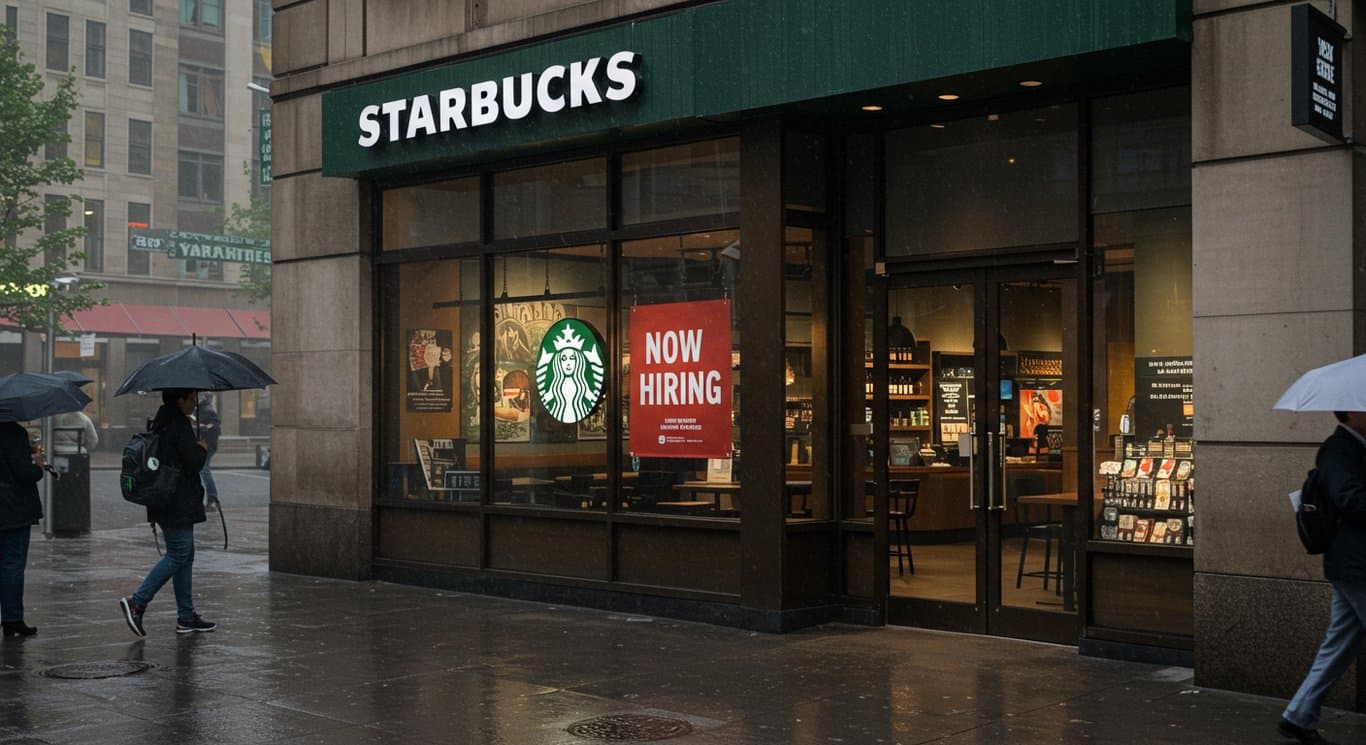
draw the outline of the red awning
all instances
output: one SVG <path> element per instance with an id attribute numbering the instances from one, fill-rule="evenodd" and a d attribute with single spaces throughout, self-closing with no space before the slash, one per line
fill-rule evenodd
<path id="1" fill-rule="evenodd" d="M 172 310 L 174 315 L 188 332 L 202 338 L 222 339 L 227 338 L 241 338 L 245 336 L 226 309 L 216 308 L 186 307 L 175 306 Z"/>
<path id="2" fill-rule="evenodd" d="M 229 310 L 228 312 L 240 328 L 247 339 L 271 339 L 271 317 L 269 311 L 242 310 Z"/>
<path id="3" fill-rule="evenodd" d="M 70 331 L 73 325 L 83 333 L 98 333 L 136 335 L 139 330 L 121 304 L 113 304 L 106 306 L 95 306 L 87 310 L 79 311 L 67 318 L 73 323 L 66 325 Z"/>
<path id="4" fill-rule="evenodd" d="M 124 304 L 124 308 L 138 329 L 138 333 L 144 336 L 190 336 L 190 332 L 185 329 L 169 307 L 159 306 Z"/>

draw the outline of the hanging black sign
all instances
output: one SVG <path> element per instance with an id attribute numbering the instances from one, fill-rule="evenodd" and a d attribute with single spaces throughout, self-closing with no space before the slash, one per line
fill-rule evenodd
<path id="1" fill-rule="evenodd" d="M 1292 125 L 1329 142 L 1340 142 L 1343 138 L 1342 115 L 1345 30 L 1326 15 L 1308 4 L 1292 6 Z"/>

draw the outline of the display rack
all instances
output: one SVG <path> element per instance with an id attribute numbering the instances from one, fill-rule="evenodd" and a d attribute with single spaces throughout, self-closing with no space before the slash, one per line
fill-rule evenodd
<path id="1" fill-rule="evenodd" d="M 1099 536 L 1100 540 L 1137 544 L 1193 546 L 1195 539 L 1195 490 L 1193 449 L 1189 441 L 1155 440 L 1146 447 L 1126 445 L 1123 460 L 1106 461 L 1100 465 L 1100 475 L 1103 479 Z"/>

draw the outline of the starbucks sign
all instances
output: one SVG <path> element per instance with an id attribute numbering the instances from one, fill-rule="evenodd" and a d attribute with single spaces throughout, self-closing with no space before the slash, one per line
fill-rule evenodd
<path id="1" fill-rule="evenodd" d="M 603 359 L 603 342 L 592 327 L 578 319 L 562 319 L 553 324 L 542 337 L 536 369 L 536 384 L 540 399 L 545 409 L 554 419 L 567 424 L 576 423 L 588 417 L 602 400 L 605 384 L 605 367 Z"/>

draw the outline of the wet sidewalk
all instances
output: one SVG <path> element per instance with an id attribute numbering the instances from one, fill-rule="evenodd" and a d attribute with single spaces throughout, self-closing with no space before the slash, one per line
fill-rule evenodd
<path id="1" fill-rule="evenodd" d="M 1188 670 L 1084 658 L 1063 647 L 911 630 L 827 626 L 785 636 L 378 583 L 353 583 L 268 573 L 264 553 L 267 510 L 257 506 L 228 512 L 233 542 L 225 552 L 216 519 L 198 529 L 195 588 L 202 614 L 221 623 L 218 633 L 176 636 L 173 601 L 169 584 L 147 613 L 148 639 L 135 642 L 117 612 L 117 598 L 132 589 L 157 556 L 147 528 L 105 531 L 84 539 L 33 542 L 27 597 L 28 621 L 42 628 L 38 637 L 0 645 L 0 743 L 328 743 L 525 745 L 616 742 L 597 736 L 686 733 L 661 742 L 718 745 L 914 743 L 1272 743 L 1281 701 L 1194 688 Z M 1323 728 L 1336 743 L 1366 742 L 1366 717 L 1330 711 Z M 102 672 L 128 661 L 151 665 L 143 673 L 104 679 L 61 679 L 49 675 Z"/>

